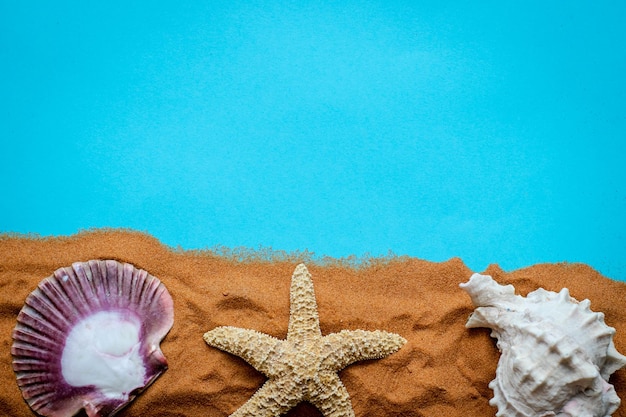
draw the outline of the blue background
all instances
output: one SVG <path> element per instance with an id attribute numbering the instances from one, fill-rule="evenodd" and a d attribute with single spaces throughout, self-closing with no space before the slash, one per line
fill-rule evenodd
<path id="1" fill-rule="evenodd" d="M 542 262 L 584 262 L 615 279 L 626 280 L 626 47 L 626 3 L 622 1 L 547 2 L 543 1 L 413 2 L 359 0 L 352 2 L 182 2 L 34 2 L 0 1 L 0 231 L 62 236 L 93 227 L 128 227 L 151 233 L 166 244 L 191 249 L 222 245 L 310 251 L 328 256 L 404 254 L 439 262 L 459 255 L 473 271 L 498 262 L 506 271 Z"/>

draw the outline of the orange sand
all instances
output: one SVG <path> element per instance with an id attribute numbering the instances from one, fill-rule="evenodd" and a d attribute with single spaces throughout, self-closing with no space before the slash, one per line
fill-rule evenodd
<path id="1" fill-rule="evenodd" d="M 207 346 L 202 339 L 203 333 L 221 324 L 254 329 L 281 338 L 285 338 L 288 322 L 290 277 L 299 260 L 237 262 L 205 252 L 172 251 L 151 236 L 134 232 L 105 230 L 82 233 L 73 237 L 43 239 L 5 236 L 0 239 L 0 411 L 3 416 L 33 416 L 18 390 L 11 364 L 11 335 L 17 315 L 27 295 L 57 268 L 92 259 L 112 259 L 133 264 L 159 278 L 169 289 L 175 303 L 175 324 L 161 345 L 170 368 L 150 387 L 118 415 L 122 417 L 200 417 L 227 416 L 244 403 L 264 381 L 264 377 L 241 359 Z M 495 409 L 487 404 L 492 394 L 487 385 L 493 378 L 499 354 L 487 329 L 466 330 L 464 324 L 473 307 L 469 298 L 457 285 L 467 281 L 472 273 L 459 258 L 437 263 L 411 258 L 400 258 L 357 268 L 307 264 L 314 282 L 323 334 L 349 329 L 385 330 L 401 334 L 409 341 L 400 351 L 384 359 L 355 363 L 339 373 L 351 397 L 356 416 L 486 417 L 495 415 Z M 606 322 L 617 329 L 615 343 L 619 352 L 626 353 L 626 284 L 607 279 L 587 266 L 579 264 L 542 264 L 508 273 L 493 265 L 486 272 L 502 284 L 511 283 L 524 295 L 540 286 L 555 292 L 566 286 L 577 300 L 590 299 L 592 310 L 606 313 Z M 621 399 L 626 403 L 626 370 L 620 370 L 611 379 Z M 291 417 L 322 416 L 312 405 L 301 404 L 286 415 Z M 613 417 L 626 417 L 626 404 Z"/>

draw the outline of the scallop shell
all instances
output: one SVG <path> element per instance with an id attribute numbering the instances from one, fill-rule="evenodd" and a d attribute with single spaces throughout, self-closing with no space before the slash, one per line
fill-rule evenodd
<path id="1" fill-rule="evenodd" d="M 59 417 L 72 416 L 84 409 L 89 417 L 114 415 L 167 369 L 167 362 L 158 345 L 173 325 L 173 301 L 164 285 L 155 277 L 132 265 L 111 260 L 96 260 L 75 263 L 70 267 L 61 268 L 43 280 L 27 298 L 17 318 L 17 324 L 13 332 L 13 366 L 23 397 L 33 410 L 43 416 Z"/>
<path id="2" fill-rule="evenodd" d="M 501 286 L 488 275 L 473 274 L 469 282 L 459 285 L 469 294 L 476 309 L 469 318 L 466 328 L 487 327 L 492 329 L 491 336 L 498 339 L 497 346 L 501 353 L 496 372 L 496 378 L 488 385 L 495 393 L 489 404 L 498 408 L 496 416 L 517 417 L 545 417 L 549 416 L 572 417 L 608 417 L 619 407 L 620 401 L 612 385 L 608 383 L 609 376 L 626 364 L 626 357 L 617 352 L 613 342 L 615 330 L 604 323 L 604 314 L 591 311 L 589 299 L 579 302 L 570 296 L 566 287 L 557 293 L 540 288 L 524 297 L 516 295 L 513 285 Z"/>

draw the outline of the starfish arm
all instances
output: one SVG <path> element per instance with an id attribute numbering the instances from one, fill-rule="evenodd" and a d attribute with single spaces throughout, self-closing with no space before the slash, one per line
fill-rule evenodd
<path id="1" fill-rule="evenodd" d="M 292 277 L 290 293 L 290 315 L 287 338 L 288 341 L 301 341 L 321 336 L 317 306 L 311 275 L 304 264 L 299 264 L 296 268 Z"/>
<path id="2" fill-rule="evenodd" d="M 269 380 L 242 406 L 229 417 L 276 417 L 284 414 L 296 405 L 302 400 L 302 395 L 301 390 L 292 380 L 284 379 Z"/>
<path id="3" fill-rule="evenodd" d="M 203 338 L 207 344 L 240 357 L 266 376 L 271 376 L 270 361 L 267 360 L 280 349 L 282 341 L 266 334 L 261 333 L 257 331 L 228 326 L 222 326 L 214 329 L 204 334 Z"/>
<path id="4" fill-rule="evenodd" d="M 323 359 L 321 365 L 323 369 L 333 370 L 337 371 L 357 361 L 383 358 L 397 351 L 406 343 L 406 339 L 396 334 L 378 330 L 374 331 L 356 330 L 344 330 L 338 333 L 334 333 L 323 337 L 322 344 Z"/>
<path id="5" fill-rule="evenodd" d="M 309 401 L 319 409 L 325 417 L 355 417 L 348 392 L 338 376 L 335 372 L 325 372 L 320 374 L 315 386 L 316 390 L 315 395 L 311 395 Z"/>

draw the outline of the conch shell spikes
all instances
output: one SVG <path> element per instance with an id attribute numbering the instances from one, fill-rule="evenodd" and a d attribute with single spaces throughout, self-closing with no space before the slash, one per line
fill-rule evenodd
<path id="1" fill-rule="evenodd" d="M 497 346 L 501 353 L 495 379 L 488 385 L 495 393 L 489 404 L 498 408 L 497 417 L 609 417 L 620 406 L 620 400 L 608 380 L 611 374 L 626 365 L 626 357 L 617 351 L 612 340 L 616 330 L 604 323 L 604 314 L 591 311 L 589 300 L 578 301 L 571 297 L 566 287 L 557 293 L 540 288 L 524 297 L 516 295 L 513 285 L 500 285 L 489 276 L 474 273 L 468 282 L 459 286 L 469 294 L 476 308 L 467 321 L 466 328 L 485 327 L 492 329 L 491 336 L 498 339 Z"/>

